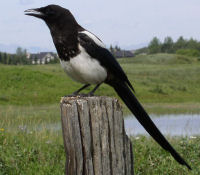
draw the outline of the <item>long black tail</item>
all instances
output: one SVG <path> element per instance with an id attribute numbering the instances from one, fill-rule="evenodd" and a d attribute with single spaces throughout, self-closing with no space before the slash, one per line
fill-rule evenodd
<path id="1" fill-rule="evenodd" d="M 146 130 L 157 142 L 162 148 L 170 152 L 174 159 L 181 164 L 187 166 L 191 171 L 191 168 L 186 162 L 175 150 L 166 139 L 159 130 L 153 122 L 142 106 L 131 91 L 125 83 L 113 82 L 111 83 L 109 83 L 115 90 L 117 93 L 127 106 L 130 109 L 137 119 Z"/>

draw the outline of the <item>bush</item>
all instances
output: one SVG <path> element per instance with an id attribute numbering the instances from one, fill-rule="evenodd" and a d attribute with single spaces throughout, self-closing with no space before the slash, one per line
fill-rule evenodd
<path id="1" fill-rule="evenodd" d="M 180 49 L 176 51 L 176 54 L 181 55 L 189 56 L 194 57 L 200 57 L 200 51 L 195 49 Z"/>

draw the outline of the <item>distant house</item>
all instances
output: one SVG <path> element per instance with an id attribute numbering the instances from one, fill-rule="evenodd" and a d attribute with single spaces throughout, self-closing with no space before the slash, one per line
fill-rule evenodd
<path id="1" fill-rule="evenodd" d="M 123 50 L 114 50 L 112 51 L 111 51 L 113 55 L 117 58 L 130 57 L 134 57 L 134 55 L 133 51 Z"/>
<path id="2" fill-rule="evenodd" d="M 58 57 L 58 55 L 52 52 L 39 52 L 41 53 L 33 54 L 27 54 L 27 58 L 30 59 L 31 59 L 32 64 L 46 64 L 53 60 L 57 59 Z"/>
<path id="3" fill-rule="evenodd" d="M 115 51 L 114 55 L 115 55 L 116 58 L 131 57 L 135 56 L 134 55 L 131 51 L 121 50 L 119 51 Z"/>

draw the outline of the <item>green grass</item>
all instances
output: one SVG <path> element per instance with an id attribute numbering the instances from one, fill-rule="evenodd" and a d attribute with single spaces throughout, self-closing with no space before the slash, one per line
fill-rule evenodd
<path id="1" fill-rule="evenodd" d="M 120 63 L 127 74 L 135 89 L 137 98 L 145 105 L 150 106 L 150 104 L 156 104 L 163 107 L 169 104 L 183 104 L 186 113 L 187 111 L 187 104 L 196 106 L 198 107 L 188 112 L 199 111 L 200 103 L 200 63 L 196 58 L 184 57 L 167 54 L 158 54 L 156 55 L 144 55 L 133 58 L 118 59 Z M 60 97 L 71 93 L 80 87 L 82 85 L 75 82 L 65 75 L 59 64 L 54 65 L 20 66 L 10 66 L 0 65 L 0 105 L 41 105 L 58 104 Z M 96 94 L 98 95 L 117 96 L 113 89 L 106 85 L 102 85 Z M 87 92 L 93 88 L 92 87 L 83 92 Z M 154 112 L 151 106 L 149 112 Z M 183 107 L 179 110 L 182 112 Z M 191 61 L 184 61 L 189 59 Z M 154 110 L 159 113 L 157 109 Z M 189 106 L 188 110 L 190 110 Z"/>
<path id="2" fill-rule="evenodd" d="M 171 175 L 199 175 L 200 173 L 200 163 L 199 165 L 200 157 L 200 151 L 199 147 L 200 143 L 200 137 L 192 138 L 183 138 L 181 137 L 167 138 L 174 147 L 184 158 L 189 164 L 192 168 L 192 171 L 189 171 L 186 167 L 179 164 L 175 161 L 171 155 L 162 149 L 160 147 L 152 138 L 141 136 L 133 138 L 132 137 L 133 143 L 133 147 L 135 159 L 135 174 L 140 175 L 166 175 L 164 174 Z"/>
<path id="3" fill-rule="evenodd" d="M 39 174 L 37 175 L 53 174 L 57 175 L 64 174 L 65 156 L 62 137 L 62 133 L 60 127 L 60 112 L 59 105 L 60 97 L 64 95 L 69 94 L 78 89 L 81 85 L 69 79 L 62 70 L 59 64 L 54 65 L 20 66 L 8 66 L 0 64 L 0 175 Z M 180 56 L 165 54 L 159 54 L 155 55 L 141 55 L 134 58 L 130 58 L 118 59 L 127 74 L 135 89 L 137 98 L 141 101 L 147 111 L 151 113 L 200 113 L 200 64 L 199 59 Z M 171 156 L 162 149 L 150 138 L 141 136 L 132 138 L 134 147 L 135 163 L 135 174 L 159 175 L 162 174 L 192 175 L 200 174 L 200 151 L 199 147 L 200 143 L 200 136 L 195 139 L 185 138 L 169 138 L 171 143 L 191 165 L 194 170 L 190 172 L 184 167 L 179 165 Z M 96 95 L 105 95 L 117 97 L 113 89 L 106 85 L 102 85 Z M 128 113 L 127 107 L 124 113 Z"/>
<path id="4" fill-rule="evenodd" d="M 0 133 L 0 175 L 17 175 L 21 174 L 25 175 L 38 174 L 38 175 L 53 174 L 57 175 L 60 174 L 64 174 L 65 160 L 64 145 L 63 147 L 61 134 L 55 133 L 50 131 L 46 130 L 28 132 L 21 129 L 17 129 L 15 133 L 11 133 L 6 130 L 2 133 L 2 130 Z"/>
<path id="5" fill-rule="evenodd" d="M 120 60 L 120 63 L 126 63 L 143 64 L 147 64 L 162 65 L 166 65 L 183 64 L 194 64 L 199 62 L 199 58 L 186 56 L 181 55 L 169 54 L 163 54 L 164 53 L 160 54 L 144 55 L 139 55 L 135 57 L 133 58 L 135 59 L 124 58 Z"/>
<path id="6" fill-rule="evenodd" d="M 26 175 L 36 174 L 40 175 L 53 174 L 64 174 L 65 160 L 65 155 L 62 137 L 62 133 L 60 127 L 60 115 L 59 106 L 52 105 L 42 106 L 28 106 L 30 107 L 6 105 L 8 106 L 0 106 L 0 121 L 1 119 L 0 128 L 0 175 L 17 175 L 21 174 Z"/>
<path id="7" fill-rule="evenodd" d="M 38 126 L 42 128 L 44 126 L 54 124 L 58 122 L 60 122 L 60 110 L 59 105 L 36 106 L 16 106 L 9 105 L 5 106 L 0 106 L 0 118 L 1 122 L 0 124 L 0 128 L 4 128 L 6 130 L 10 132 L 17 130 L 21 126 L 26 126 L 27 128 L 37 130 Z"/>
<path id="8" fill-rule="evenodd" d="M 47 174 L 64 174 L 65 160 L 65 155 L 62 137 L 59 107 L 54 105 L 42 106 L 32 106 L 28 107 L 20 106 L 8 106 L 0 107 L 0 174 L 14 175 L 25 174 L 36 174 L 40 175 Z M 150 137 L 138 136 L 136 137 L 131 137 L 133 144 L 135 168 L 135 174 L 142 174 L 150 175 L 148 174 L 158 175 L 162 174 L 177 175 L 196 175 L 200 173 L 200 163 L 199 165 L 200 157 L 200 137 L 195 138 L 181 137 L 168 138 L 170 142 L 175 148 L 186 160 L 192 166 L 193 170 L 190 173 L 185 167 L 180 165 Z"/>
<path id="9" fill-rule="evenodd" d="M 24 174 L 28 175 L 35 174 L 41 175 L 50 174 L 54 174 L 59 175 L 64 174 L 65 160 L 65 155 L 63 143 L 61 133 L 49 130 L 48 128 L 44 128 L 40 131 L 26 131 L 19 128 L 15 133 L 11 133 L 6 130 L 2 132 L 0 130 L 0 174 L 15 175 Z M 199 147 L 200 143 L 200 136 L 194 139 L 186 138 L 168 138 L 172 144 L 176 149 L 187 161 L 191 165 L 193 170 L 189 172 L 186 167 L 180 165 L 172 158 L 170 154 L 166 152 L 154 141 L 150 138 L 141 136 L 139 137 L 131 138 L 133 142 L 134 160 L 134 169 L 136 175 L 160 175 L 164 174 L 173 175 L 196 175 L 200 174 L 200 151 Z"/>

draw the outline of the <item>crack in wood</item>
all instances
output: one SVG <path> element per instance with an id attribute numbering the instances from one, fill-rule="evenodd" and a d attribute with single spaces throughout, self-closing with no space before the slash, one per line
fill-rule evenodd
<path id="1" fill-rule="evenodd" d="M 123 116 L 122 115 L 122 108 L 118 100 L 108 97 L 96 97 L 66 97 L 62 98 L 61 109 L 61 116 L 64 145 L 66 153 L 66 175 L 133 175 L 133 161 L 132 144 L 125 132 Z"/>

